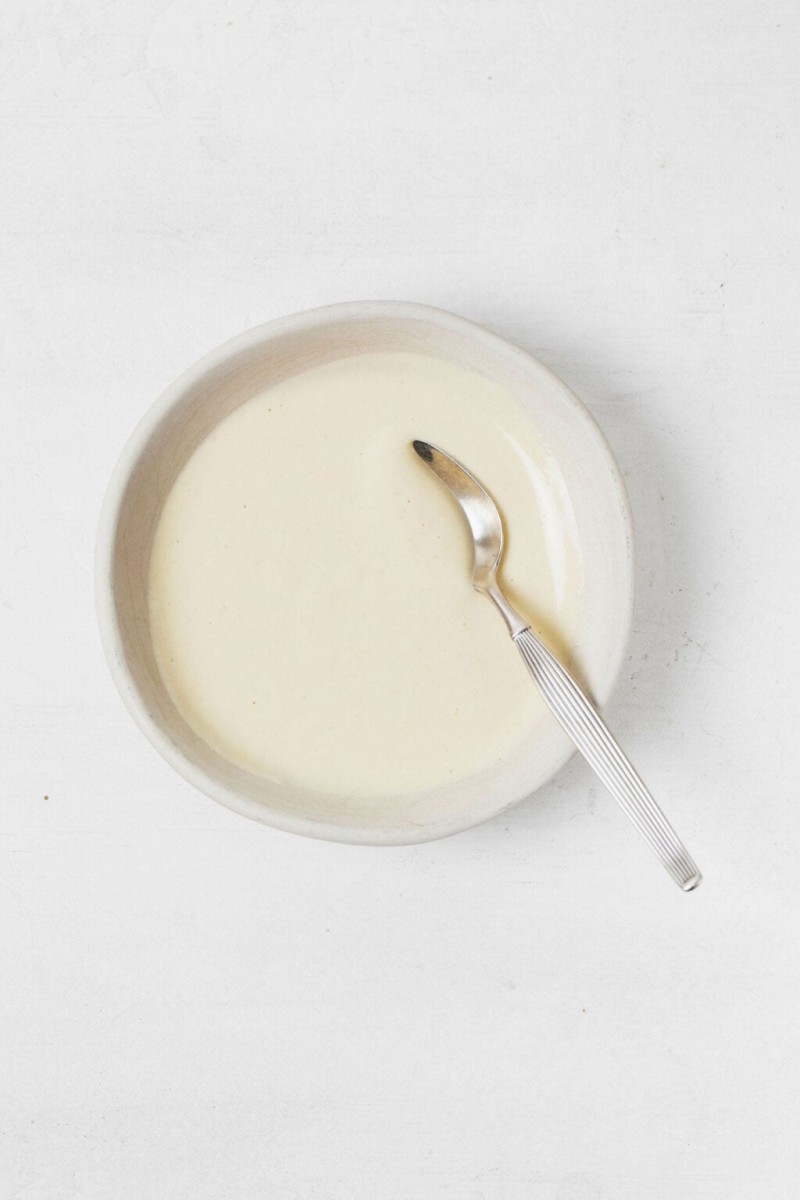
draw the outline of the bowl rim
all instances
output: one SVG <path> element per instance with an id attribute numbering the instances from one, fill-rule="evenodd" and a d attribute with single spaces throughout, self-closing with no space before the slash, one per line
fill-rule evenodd
<path id="1" fill-rule="evenodd" d="M 132 719 L 163 759 L 181 776 L 201 792 L 236 812 L 283 831 L 340 843 L 382 845 L 408 845 L 432 841 L 483 824 L 532 794 L 557 774 L 576 751 L 570 746 L 548 779 L 513 800 L 483 814 L 466 813 L 443 826 L 359 830 L 357 826 L 341 826 L 271 808 L 254 802 L 213 779 L 175 744 L 148 709 L 126 664 L 116 608 L 112 572 L 116 534 L 123 500 L 131 476 L 154 431 L 168 412 L 192 389 L 234 357 L 281 336 L 300 333 L 325 324 L 375 320 L 413 320 L 434 325 L 480 343 L 546 378 L 585 427 L 616 491 L 617 508 L 625 540 L 626 591 L 619 596 L 619 651 L 609 663 L 606 678 L 596 692 L 596 701 L 602 706 L 613 692 L 626 656 L 632 628 L 635 581 L 632 514 L 624 481 L 608 440 L 592 414 L 566 383 L 528 351 L 476 322 L 437 307 L 406 301 L 346 301 L 318 307 L 260 323 L 218 345 L 196 361 L 163 390 L 133 428 L 112 470 L 101 506 L 95 548 L 95 604 L 102 648 L 114 683 Z"/>

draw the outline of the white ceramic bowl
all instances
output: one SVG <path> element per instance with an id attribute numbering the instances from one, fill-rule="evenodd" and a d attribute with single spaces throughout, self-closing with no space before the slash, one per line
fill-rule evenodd
<path id="1" fill-rule="evenodd" d="M 203 792 L 243 815 L 288 831 L 353 843 L 396 844 L 421 842 L 463 830 L 500 812 L 546 783 L 570 757 L 573 747 L 554 722 L 544 724 L 502 767 L 430 792 L 362 800 L 301 791 L 251 775 L 219 756 L 191 730 L 176 709 L 162 684 L 150 641 L 147 590 L 150 550 L 162 504 L 183 465 L 211 429 L 242 403 L 271 384 L 329 360 L 356 353 L 381 349 L 426 351 L 476 369 L 504 384 L 530 408 L 535 401 L 535 418 L 562 466 L 574 513 L 582 555 L 582 576 L 574 659 L 599 704 L 608 699 L 622 661 L 630 627 L 632 607 L 632 547 L 631 522 L 623 483 L 607 444 L 592 418 L 570 390 L 534 358 L 488 331 L 450 313 L 414 304 L 375 302 L 336 305 L 277 320 L 248 331 L 208 354 L 167 389 L 134 431 L 112 475 L 101 518 L 96 563 L 97 604 L 103 644 L 117 687 L 138 725 L 168 763 Z"/>

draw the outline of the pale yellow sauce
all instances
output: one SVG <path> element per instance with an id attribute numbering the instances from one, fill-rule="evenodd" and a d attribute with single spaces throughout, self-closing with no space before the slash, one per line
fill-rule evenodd
<path id="1" fill-rule="evenodd" d="M 414 437 L 436 443 L 462 461 L 488 488 L 503 513 L 508 541 L 502 580 L 515 604 L 556 643 L 568 643 L 574 628 L 580 566 L 566 488 L 533 419 L 502 386 L 449 362 L 420 354 L 378 353 L 342 359 L 297 376 L 248 401 L 213 430 L 187 463 L 166 500 L 154 540 L 150 574 L 150 614 L 155 653 L 166 687 L 188 724 L 220 754 L 254 773 L 307 788 L 354 796 L 417 791 L 472 775 L 495 762 L 523 739 L 545 713 L 542 703 L 493 605 L 470 588 L 471 545 L 466 524 L 452 497 L 409 446 Z"/>

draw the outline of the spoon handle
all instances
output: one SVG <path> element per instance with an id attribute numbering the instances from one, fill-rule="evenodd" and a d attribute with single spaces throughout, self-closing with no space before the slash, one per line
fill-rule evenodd
<path id="1" fill-rule="evenodd" d="M 600 716 L 571 676 L 529 628 L 515 635 L 514 639 L 529 670 L 551 710 L 596 773 L 678 885 L 685 891 L 693 890 L 701 881 L 700 871 Z"/>

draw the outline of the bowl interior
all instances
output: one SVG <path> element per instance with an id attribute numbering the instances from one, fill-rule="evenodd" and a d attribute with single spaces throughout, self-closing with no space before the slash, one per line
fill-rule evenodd
<path id="1" fill-rule="evenodd" d="M 462 319 L 411 305 L 340 305 L 271 324 L 249 332 L 206 358 L 164 394 L 134 433 L 109 487 L 98 549 L 98 599 L 104 643 L 117 684 L 139 725 L 167 760 L 201 790 L 249 817 L 292 831 L 339 840 L 369 842 L 413 842 L 441 836 L 484 820 L 542 786 L 569 757 L 572 745 L 554 722 L 547 722 L 497 768 L 456 784 L 421 793 L 369 799 L 334 796 L 285 787 L 244 771 L 216 754 L 186 723 L 165 690 L 154 657 L 148 617 L 148 578 L 151 548 L 162 505 L 185 463 L 212 428 L 240 405 L 269 386 L 326 361 L 375 350 L 404 350 L 434 354 L 480 371 L 503 384 L 529 409 L 562 467 L 574 515 L 582 562 L 573 666 L 600 704 L 608 697 L 620 664 L 629 631 L 632 575 L 629 516 L 623 486 L 603 437 L 581 404 L 546 368 L 513 346 Z"/>

